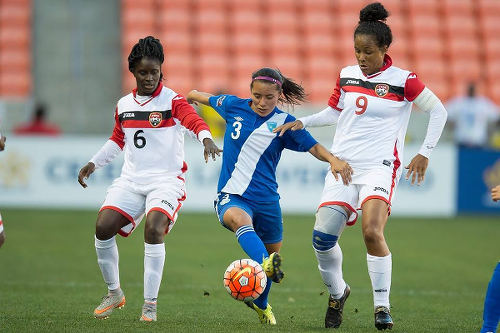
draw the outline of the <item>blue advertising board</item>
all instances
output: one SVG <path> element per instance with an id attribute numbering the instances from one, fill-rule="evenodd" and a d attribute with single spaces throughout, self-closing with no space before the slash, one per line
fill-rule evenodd
<path id="1" fill-rule="evenodd" d="M 496 150 L 473 148 L 460 147 L 458 157 L 458 169 L 459 169 L 457 181 L 458 188 L 457 195 L 457 207 L 459 213 L 475 213 L 500 214 L 500 202 L 493 202 L 491 199 L 490 189 L 500 184 L 500 152 Z"/>

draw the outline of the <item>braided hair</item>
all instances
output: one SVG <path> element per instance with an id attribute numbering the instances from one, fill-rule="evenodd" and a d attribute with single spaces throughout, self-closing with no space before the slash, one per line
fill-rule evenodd
<path id="1" fill-rule="evenodd" d="M 163 47 L 159 40 L 152 36 L 148 36 L 144 38 L 139 40 L 133 47 L 128 57 L 129 71 L 133 72 L 136 65 L 145 57 L 158 60 L 161 65 L 164 61 Z M 163 77 L 162 73 L 160 75 L 160 81 Z"/>
<path id="2" fill-rule="evenodd" d="M 360 20 L 354 32 L 354 37 L 359 34 L 367 35 L 371 35 L 375 37 L 376 43 L 379 48 L 386 46 L 389 47 L 393 40 L 391 29 L 385 22 L 389 14 L 389 13 L 380 2 L 376 2 L 366 5 L 360 12 Z"/>
<path id="3" fill-rule="evenodd" d="M 265 67 L 255 71 L 252 75 L 252 81 L 250 87 L 251 89 L 253 86 L 253 82 L 256 80 L 261 80 L 267 82 L 272 82 L 271 80 L 265 79 L 260 79 L 257 77 L 266 77 L 274 79 L 280 93 L 278 100 L 281 104 L 298 105 L 302 102 L 306 101 L 306 94 L 303 87 L 281 73 L 278 69 L 274 69 Z"/>

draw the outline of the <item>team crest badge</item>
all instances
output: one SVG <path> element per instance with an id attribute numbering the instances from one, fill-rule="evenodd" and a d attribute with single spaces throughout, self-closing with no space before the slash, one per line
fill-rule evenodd
<path id="1" fill-rule="evenodd" d="M 377 96 L 382 97 L 386 96 L 388 94 L 389 90 L 389 86 L 386 84 L 377 84 L 375 87 L 375 92 Z"/>
<path id="2" fill-rule="evenodd" d="M 151 125 L 151 126 L 155 127 L 159 126 L 162 120 L 162 114 L 159 112 L 151 112 L 149 116 L 149 121 Z"/>
<path id="3" fill-rule="evenodd" d="M 271 132 L 277 127 L 277 123 L 275 122 L 268 122 L 266 123 L 269 130 Z"/>

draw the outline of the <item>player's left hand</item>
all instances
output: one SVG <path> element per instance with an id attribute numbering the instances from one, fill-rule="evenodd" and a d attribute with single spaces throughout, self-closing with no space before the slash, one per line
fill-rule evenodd
<path id="1" fill-rule="evenodd" d="M 496 201 L 500 200 L 500 185 L 498 185 L 491 190 L 491 194 L 492 200 L 496 202 Z"/>
<path id="2" fill-rule="evenodd" d="M 220 156 L 220 153 L 224 150 L 219 149 L 212 139 L 208 138 L 203 139 L 204 149 L 204 155 L 205 161 L 207 164 L 209 156 L 211 155 L 213 160 L 215 161 L 216 159 L 215 155 Z"/>
<path id="3" fill-rule="evenodd" d="M 405 167 L 408 171 L 405 177 L 408 181 L 411 175 L 411 184 L 414 185 L 416 180 L 418 186 L 424 181 L 425 177 L 426 170 L 428 166 L 428 158 L 422 155 L 417 154 L 411 161 L 408 166 Z"/>

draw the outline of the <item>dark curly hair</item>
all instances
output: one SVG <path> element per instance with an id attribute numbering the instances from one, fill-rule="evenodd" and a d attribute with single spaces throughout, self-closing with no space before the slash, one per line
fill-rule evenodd
<path id="1" fill-rule="evenodd" d="M 161 65 L 164 61 L 164 56 L 163 47 L 159 40 L 152 36 L 148 36 L 144 38 L 139 40 L 133 47 L 128 57 L 128 64 L 130 72 L 132 72 L 137 64 L 145 57 L 158 60 Z M 162 79 L 163 75 L 162 73 L 159 78 Z"/>
<path id="2" fill-rule="evenodd" d="M 379 48 L 385 46 L 389 47 L 393 39 L 391 30 L 385 22 L 389 14 L 382 4 L 377 2 L 366 5 L 360 12 L 360 20 L 354 32 L 354 37 L 359 34 L 370 35 L 375 36 L 376 43 Z"/>
<path id="3" fill-rule="evenodd" d="M 303 87 L 295 82 L 291 79 L 285 76 L 277 69 L 265 67 L 255 71 L 252 75 L 252 81 L 250 86 L 252 89 L 255 78 L 261 76 L 266 77 L 270 77 L 278 81 L 279 81 L 280 85 L 276 84 L 280 92 L 280 96 L 278 100 L 280 103 L 284 103 L 292 105 L 298 105 L 305 101 L 306 101 L 306 94 Z"/>

